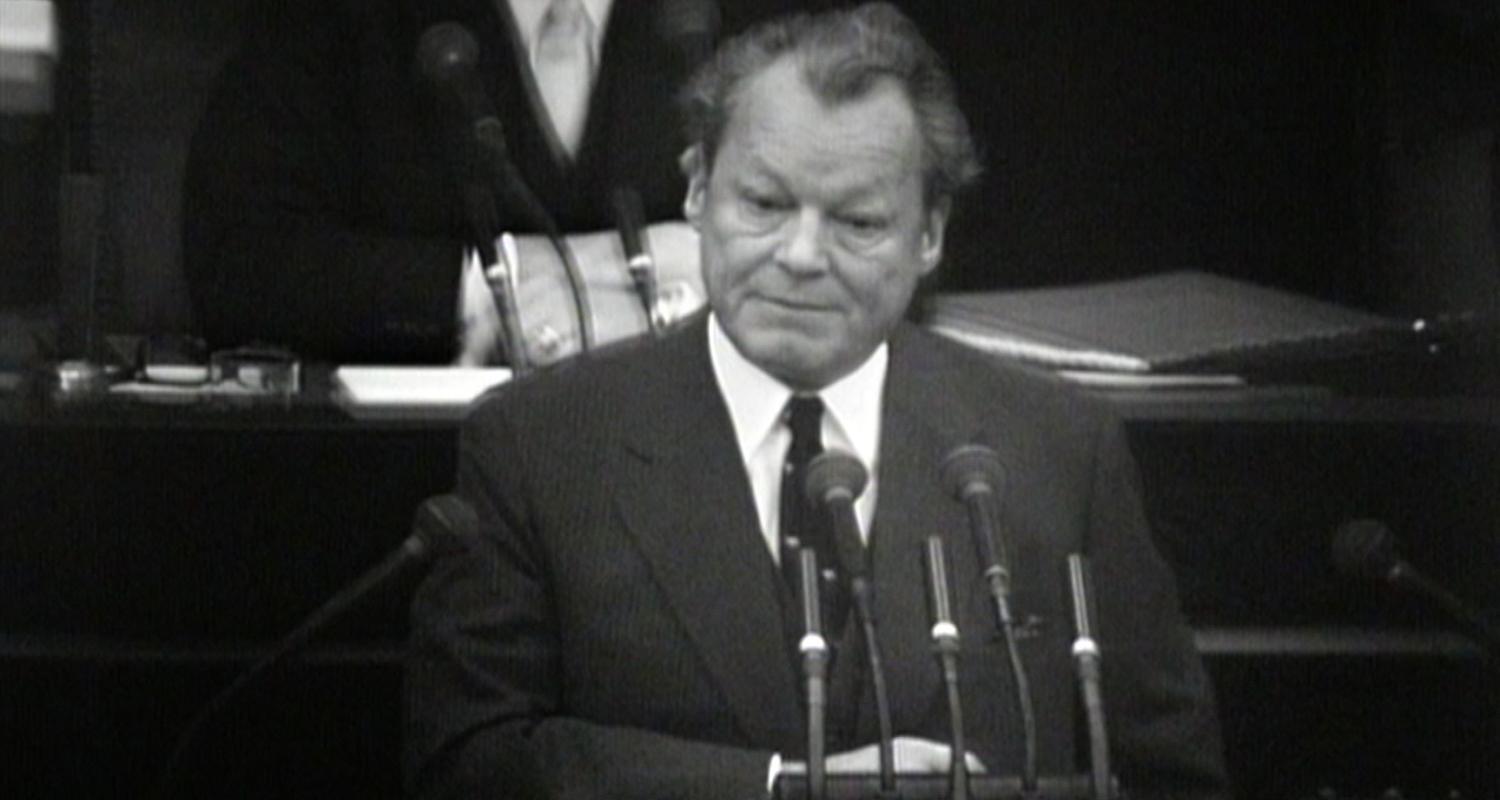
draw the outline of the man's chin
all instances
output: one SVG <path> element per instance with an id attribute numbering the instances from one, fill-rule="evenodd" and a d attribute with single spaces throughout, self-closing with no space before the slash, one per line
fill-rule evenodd
<path id="1" fill-rule="evenodd" d="M 763 370 L 796 389 L 816 389 L 828 384 L 838 377 L 838 362 L 835 352 L 827 345 L 828 339 L 819 339 L 796 333 L 758 331 L 746 340 L 743 355 Z"/>

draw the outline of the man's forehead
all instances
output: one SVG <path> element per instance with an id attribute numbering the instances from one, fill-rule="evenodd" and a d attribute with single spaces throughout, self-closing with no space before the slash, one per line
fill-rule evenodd
<path id="1" fill-rule="evenodd" d="M 920 167 L 920 147 L 913 108 L 904 92 L 892 78 L 877 82 L 858 96 L 830 101 L 816 94 L 793 59 L 784 57 L 745 81 L 724 132 L 724 145 L 734 144 L 750 163 L 769 170 L 797 167 L 831 173 L 854 171 L 867 181 L 877 177 L 884 182 L 899 181 Z"/>
<path id="2" fill-rule="evenodd" d="M 794 115 L 808 115 L 817 110 L 827 114 L 867 105 L 881 105 L 890 117 L 889 124 L 896 126 L 915 121 L 915 113 L 909 98 L 897 80 L 890 76 L 877 76 L 853 93 L 846 88 L 823 91 L 814 88 L 815 79 L 801 58 L 795 54 L 785 54 L 744 78 L 735 92 L 730 107 L 729 126 L 747 115 L 770 117 Z M 845 93 L 849 96 L 824 96 L 831 92 Z"/>

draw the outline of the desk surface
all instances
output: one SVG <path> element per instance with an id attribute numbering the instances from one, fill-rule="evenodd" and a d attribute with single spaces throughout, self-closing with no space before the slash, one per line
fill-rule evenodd
<path id="1" fill-rule="evenodd" d="M 1500 426 L 1500 386 L 1483 381 L 1457 386 L 1449 379 L 1424 384 L 1418 376 L 1382 391 L 1366 385 L 1338 388 L 1308 383 L 1160 389 L 1082 389 L 1107 399 L 1126 421 L 1157 422 L 1359 422 L 1422 423 Z M 146 399 L 110 396 L 61 396 L 50 392 L 37 380 L 18 382 L 0 393 L 0 425 L 99 426 L 130 428 L 160 428 L 413 429 L 453 429 L 463 414 L 415 407 L 406 412 L 356 418 L 334 401 L 329 367 L 316 365 L 307 369 L 304 390 L 286 399 Z"/>

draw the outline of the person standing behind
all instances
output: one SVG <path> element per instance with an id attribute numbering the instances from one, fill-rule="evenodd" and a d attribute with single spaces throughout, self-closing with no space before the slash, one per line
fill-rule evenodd
<path id="1" fill-rule="evenodd" d="M 611 193 L 620 186 L 640 193 L 647 222 L 678 220 L 682 183 L 675 163 L 682 146 L 672 97 L 713 38 L 795 4 L 795 0 L 273 0 L 254 6 L 245 44 L 223 71 L 191 146 L 185 192 L 184 262 L 197 325 L 216 347 L 264 341 L 322 360 L 445 363 L 464 353 L 470 363 L 492 357 L 495 309 L 476 263 L 464 257 L 470 231 L 445 126 L 413 62 L 422 33 L 439 22 L 458 22 L 479 41 L 478 73 L 505 129 L 506 143 L 519 174 L 566 235 L 615 230 Z M 680 224 L 656 226 L 649 235 L 661 258 L 696 257 L 689 229 Z M 521 234 L 537 231 L 515 208 L 502 207 L 499 230 Z"/>
<path id="2" fill-rule="evenodd" d="M 1009 533 L 1016 618 L 1032 621 L 1020 646 L 1037 708 L 1039 769 L 1043 775 L 1077 774 L 1087 762 L 1077 719 L 1064 565 L 1079 550 L 1092 558 L 1111 742 L 1122 787 L 1134 798 L 1226 798 L 1219 731 L 1207 679 L 1178 607 L 1172 575 L 1153 547 L 1120 425 L 1106 407 L 1049 376 L 998 362 L 902 322 L 919 281 L 939 266 L 954 195 L 978 173 L 973 145 L 941 62 L 899 10 L 880 2 L 847 10 L 777 19 L 728 42 L 690 85 L 687 220 L 699 231 L 709 310 L 665 336 L 502 386 L 471 411 L 460 432 L 458 492 L 477 509 L 480 530 L 464 551 L 437 560 L 414 599 L 406 679 L 405 772 L 411 794 L 422 797 L 759 798 L 806 753 L 794 644 L 800 635 L 795 590 L 781 571 L 791 528 L 805 544 L 827 536 L 784 474 L 817 449 L 844 449 L 868 466 L 871 481 L 855 506 L 868 553 L 900 770 L 942 773 L 951 759 L 943 685 L 932 659 L 919 548 L 933 536 L 945 543 L 957 625 L 965 634 L 963 692 L 970 753 L 991 775 L 1019 776 L 1026 737 L 1009 701 L 1015 690 L 1003 648 L 994 643 L 983 561 L 968 533 L 967 514 L 938 478 L 945 456 L 961 444 L 980 443 L 999 451 L 1010 466 L 997 526 Z M 848 611 L 824 628 L 837 645 L 827 687 L 829 771 L 875 772 L 878 728 L 860 628 Z M 826 586 L 825 610 L 848 582 Z"/>

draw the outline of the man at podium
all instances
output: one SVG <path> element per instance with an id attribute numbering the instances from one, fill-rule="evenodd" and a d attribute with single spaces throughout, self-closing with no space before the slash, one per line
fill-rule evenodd
<path id="1" fill-rule="evenodd" d="M 874 773 L 879 767 L 879 705 L 886 705 L 902 772 L 941 772 L 949 768 L 949 708 L 932 649 L 920 551 L 932 536 L 946 549 L 954 620 L 963 642 L 960 686 L 972 765 L 994 776 L 1017 775 L 1029 759 L 1043 775 L 1077 774 L 1089 761 L 1074 681 L 1066 564 L 1074 551 L 1090 555 L 1114 773 L 1132 798 L 1225 797 L 1221 747 L 1208 684 L 1178 608 L 1172 576 L 1152 546 L 1120 428 L 1101 406 L 1038 374 L 1002 366 L 902 322 L 918 283 L 938 265 L 954 195 L 979 172 L 972 142 L 943 66 L 907 18 L 886 3 L 774 20 L 726 43 L 690 85 L 687 218 L 699 231 L 710 310 L 659 339 L 584 358 L 508 385 L 478 404 L 462 428 L 458 492 L 476 507 L 481 526 L 465 553 L 440 559 L 414 599 L 406 694 L 405 769 L 410 792 L 425 797 L 766 798 L 778 774 L 807 767 L 806 695 L 798 667 L 799 591 L 786 577 L 792 535 L 830 567 L 821 606 L 833 654 L 827 681 L 826 763 L 830 772 Z M 962 445 L 991 447 L 1005 466 L 994 530 L 1007 552 L 1017 649 L 1036 716 L 1032 735 L 1015 714 L 1018 674 L 993 632 L 983 553 L 964 507 L 939 478 L 945 458 Z M 859 542 L 831 541 L 826 518 L 807 510 L 795 478 L 820 449 L 852 453 L 871 476 L 854 506 Z M 854 574 L 868 575 L 885 680 L 875 681 L 847 594 Z"/>

